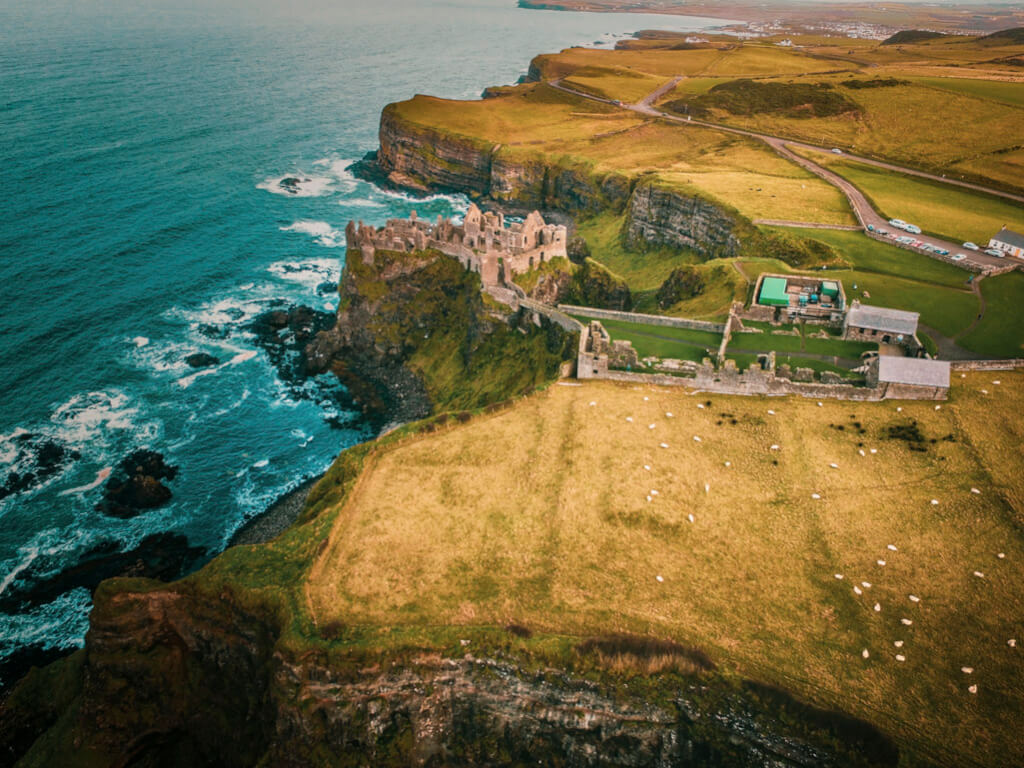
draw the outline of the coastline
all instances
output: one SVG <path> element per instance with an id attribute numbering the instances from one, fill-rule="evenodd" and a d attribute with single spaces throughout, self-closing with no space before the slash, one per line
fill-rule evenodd
<path id="1" fill-rule="evenodd" d="M 240 545 L 254 545 L 264 543 L 273 539 L 290 526 L 298 517 L 310 492 L 324 475 L 320 474 L 305 480 L 295 488 L 283 494 L 262 512 L 247 521 L 232 535 L 225 549 Z"/>

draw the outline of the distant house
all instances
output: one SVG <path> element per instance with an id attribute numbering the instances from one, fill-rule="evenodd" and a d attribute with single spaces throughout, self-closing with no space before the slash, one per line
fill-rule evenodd
<path id="1" fill-rule="evenodd" d="M 784 39 L 775 44 L 784 47 L 792 47 L 794 44 L 791 39 Z"/>
<path id="2" fill-rule="evenodd" d="M 997 234 L 990 239 L 989 243 L 989 247 L 1002 251 L 1010 255 L 1020 258 L 1024 258 L 1024 235 L 1008 229 L 1004 226 Z"/>
<path id="3" fill-rule="evenodd" d="M 858 300 L 854 300 L 844 318 L 843 336 L 847 339 L 876 342 L 886 344 L 900 344 L 913 347 L 917 346 L 916 332 L 918 326 L 919 314 L 895 309 L 862 305 Z"/>
<path id="4" fill-rule="evenodd" d="M 950 385 L 950 362 L 944 361 L 883 355 L 873 361 L 868 373 L 868 385 L 881 389 L 882 397 L 886 399 L 928 399 L 941 400 L 947 398 Z"/>

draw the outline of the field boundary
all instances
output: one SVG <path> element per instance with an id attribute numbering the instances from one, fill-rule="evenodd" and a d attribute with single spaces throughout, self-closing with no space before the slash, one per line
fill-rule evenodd
<path id="1" fill-rule="evenodd" d="M 616 320 L 629 323 L 705 331 L 721 334 L 726 333 L 726 324 L 672 317 L 594 308 L 563 304 L 559 304 L 557 309 L 564 313 L 573 314 L 600 320 Z"/>

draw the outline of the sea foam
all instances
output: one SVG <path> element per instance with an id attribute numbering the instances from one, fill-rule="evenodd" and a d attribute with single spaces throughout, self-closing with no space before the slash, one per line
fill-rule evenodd
<path id="1" fill-rule="evenodd" d="M 343 232 L 322 221 L 308 220 L 299 220 L 288 226 L 282 227 L 280 231 L 301 233 L 313 237 L 317 243 L 326 247 L 342 247 L 347 243 Z"/>

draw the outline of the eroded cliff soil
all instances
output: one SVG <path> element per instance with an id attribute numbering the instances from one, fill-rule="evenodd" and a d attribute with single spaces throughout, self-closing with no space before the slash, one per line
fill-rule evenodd
<path id="1" fill-rule="evenodd" d="M 868 725 L 800 705 L 780 693 L 724 683 L 705 671 L 686 675 L 670 672 L 653 679 L 616 677 L 599 671 L 578 648 L 579 672 L 551 669 L 500 647 L 476 650 L 476 640 L 455 651 L 410 648 L 385 654 L 313 636 L 304 644 L 282 641 L 282 614 L 270 603 L 224 590 L 212 594 L 202 582 L 166 587 L 153 582 L 108 582 L 97 595 L 85 651 L 27 678 L 0 710 L 0 762 L 28 766 L 188 766 L 433 765 L 712 766 L 800 766 L 895 765 L 899 754 L 888 740 Z"/>

